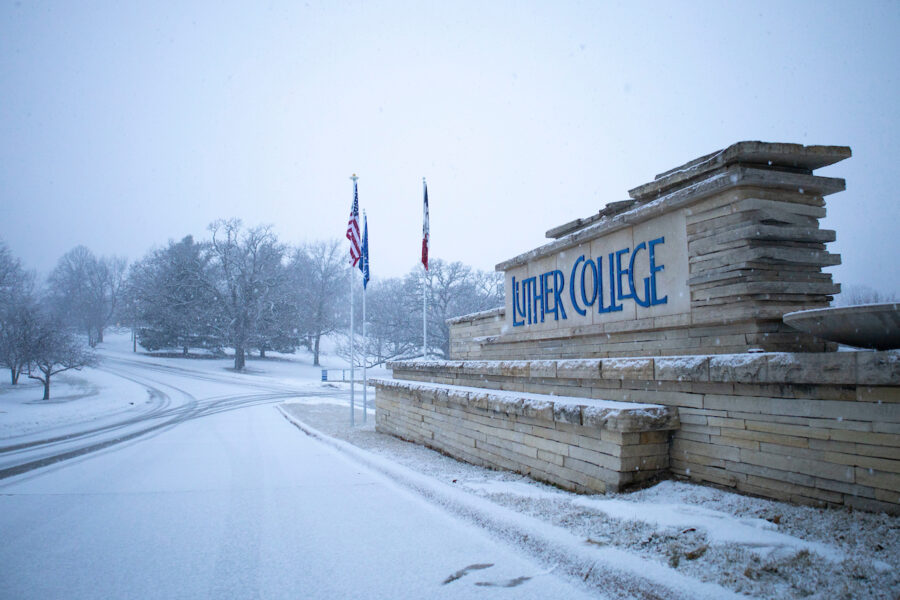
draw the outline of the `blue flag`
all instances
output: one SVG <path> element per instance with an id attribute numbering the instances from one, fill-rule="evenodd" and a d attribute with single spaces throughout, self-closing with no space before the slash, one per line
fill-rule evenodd
<path id="1" fill-rule="evenodd" d="M 365 289 L 370 278 L 369 261 L 367 218 L 364 213 L 364 230 L 360 255 L 359 267 L 362 273 L 364 288 Z"/>

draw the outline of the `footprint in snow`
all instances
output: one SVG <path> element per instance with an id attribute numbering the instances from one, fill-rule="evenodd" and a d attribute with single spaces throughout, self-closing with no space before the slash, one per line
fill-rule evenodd
<path id="1" fill-rule="evenodd" d="M 521 576 L 506 581 L 494 582 L 476 582 L 475 585 L 485 587 L 506 587 L 508 588 L 515 587 L 531 579 L 531 576 Z"/>
<path id="2" fill-rule="evenodd" d="M 470 572 L 489 568 L 493 566 L 492 562 L 487 564 L 472 564 L 452 574 L 441 583 L 445 585 L 461 578 Z"/>

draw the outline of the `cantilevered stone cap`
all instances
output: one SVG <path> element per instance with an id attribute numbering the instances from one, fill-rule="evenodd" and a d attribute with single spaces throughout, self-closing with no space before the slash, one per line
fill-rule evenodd
<path id="1" fill-rule="evenodd" d="M 606 217 L 614 215 L 632 208 L 638 202 L 632 198 L 628 200 L 616 201 L 610 202 L 596 214 L 586 218 L 579 218 L 551 229 L 546 232 L 546 238 L 558 239 L 575 231 L 581 229 Z"/>
<path id="2" fill-rule="evenodd" d="M 806 146 L 799 144 L 763 142 L 759 141 L 741 141 L 721 150 L 693 160 L 685 164 L 655 176 L 654 181 L 629 190 L 630 197 L 639 201 L 649 201 L 676 188 L 682 187 L 720 168 L 736 164 L 748 165 L 758 168 L 809 174 L 816 169 L 836 163 L 851 156 L 851 148 L 844 146 Z"/>

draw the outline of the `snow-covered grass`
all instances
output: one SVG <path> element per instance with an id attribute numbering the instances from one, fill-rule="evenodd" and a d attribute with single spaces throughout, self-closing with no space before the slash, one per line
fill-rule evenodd
<path id="1" fill-rule="evenodd" d="M 43 401 L 43 385 L 22 376 L 15 387 L 8 380 L 0 384 L 0 440 L 18 439 L 38 433 L 46 433 L 84 423 L 96 423 L 101 420 L 120 419 L 137 416 L 156 402 L 143 386 L 97 369 L 86 369 L 82 371 L 70 371 L 54 376 L 51 380 L 51 398 Z"/>
<path id="2" fill-rule="evenodd" d="M 229 393 L 233 386 L 252 389 L 294 390 L 298 391 L 349 390 L 349 382 L 321 383 L 321 369 L 343 369 L 347 364 L 330 353 L 320 355 L 321 366 L 313 366 L 311 353 L 300 350 L 296 355 L 271 353 L 265 358 L 249 356 L 243 372 L 234 372 L 232 356 L 183 358 L 176 352 L 146 353 L 139 346 L 137 353 L 133 352 L 129 331 L 108 331 L 104 342 L 96 348 L 100 361 L 97 367 L 62 373 L 51 378 L 51 400 L 43 401 L 41 384 L 22 376 L 14 387 L 7 376 L 0 380 L 0 447 L 40 437 L 55 436 L 141 417 L 149 412 L 173 408 L 196 397 L 202 398 Z M 169 373 L 171 385 L 167 386 L 133 376 L 132 369 L 135 364 L 156 369 L 163 376 Z M 388 370 L 368 369 L 372 377 L 390 375 Z"/>

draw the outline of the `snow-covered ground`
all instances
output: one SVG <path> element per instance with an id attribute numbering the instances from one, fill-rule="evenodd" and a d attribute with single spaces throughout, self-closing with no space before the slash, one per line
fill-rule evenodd
<path id="1" fill-rule="evenodd" d="M 145 597 L 284 596 L 307 584 L 307 597 L 385 597 L 500 595 L 630 597 L 897 598 L 900 594 L 900 518 L 841 510 L 823 510 L 746 497 L 684 482 L 667 481 L 631 494 L 579 496 L 509 473 L 475 467 L 374 431 L 373 412 L 349 427 L 348 383 L 321 382 L 321 370 L 305 355 L 250 359 L 246 373 L 233 372 L 228 359 L 163 358 L 131 353 L 126 335 L 114 336 L 101 348 L 102 366 L 55 378 L 49 404 L 35 384 L 0 385 L 0 465 L 27 464 L 29 470 L 0 480 L 1 597 L 29 597 L 96 597 L 99 590 L 131 596 L 140 589 Z M 428 519 L 419 510 L 441 515 L 402 543 L 420 547 L 415 556 L 395 548 L 379 548 L 399 529 L 414 530 Z M 358 550 L 370 547 L 395 559 L 386 563 Z M 67 452 L 73 456 L 38 469 L 36 463 Z M 147 578 L 168 570 L 172 576 L 157 587 Z M 358 502 L 333 498 L 335 490 L 360 496 Z M 342 368 L 342 363 L 324 356 L 322 368 Z M 338 506 L 363 515 L 343 521 Z M 316 490 L 301 490 L 317 477 L 327 478 Z M 276 404 L 303 432 L 292 426 L 276 411 Z M 399 501 L 381 486 L 403 490 Z M 335 455 L 351 467 L 329 466 Z M 305 568 L 330 571 L 300 576 Z M 363 395 L 356 385 L 357 409 Z M 41 578 L 40 569 L 57 573 Z"/>
<path id="2" fill-rule="evenodd" d="M 465 464 L 420 446 L 377 433 L 372 424 L 350 428 L 345 410 L 320 402 L 301 399 L 284 404 L 283 409 L 303 430 L 318 436 L 451 511 L 461 515 L 512 543 L 527 548 L 544 563 L 613 597 L 727 597 L 732 593 L 762 598 L 900 598 L 900 518 L 843 509 L 821 509 L 750 497 L 687 482 L 670 480 L 636 492 L 601 496 L 576 495 L 514 474 Z"/>

